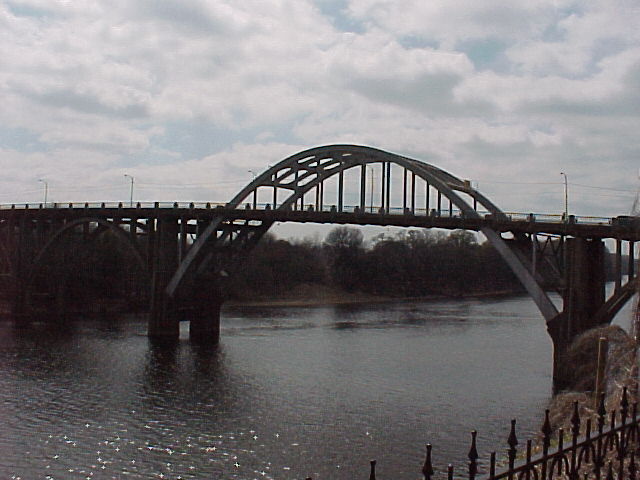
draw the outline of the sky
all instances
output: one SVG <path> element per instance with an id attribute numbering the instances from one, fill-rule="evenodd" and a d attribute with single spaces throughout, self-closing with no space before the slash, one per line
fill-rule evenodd
<path id="1" fill-rule="evenodd" d="M 314 146 L 339 143 L 367 145 L 428 162 L 468 180 L 506 212 L 562 213 L 564 206 L 564 175 L 568 183 L 569 211 L 578 215 L 611 216 L 629 213 L 640 184 L 640 4 L 635 0 L 564 1 L 347 0 L 0 0 L 0 204 L 43 201 L 45 181 L 49 202 L 128 201 L 131 176 L 135 178 L 134 201 L 228 201 L 258 173 L 290 155 Z"/>

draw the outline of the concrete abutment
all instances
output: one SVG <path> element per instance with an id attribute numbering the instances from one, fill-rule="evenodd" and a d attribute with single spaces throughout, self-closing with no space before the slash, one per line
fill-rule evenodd
<path id="1" fill-rule="evenodd" d="M 597 326 L 597 313 L 605 302 L 605 291 L 606 277 L 605 258 L 606 250 L 603 241 L 598 239 L 570 238 L 566 241 L 565 276 L 565 285 L 563 293 L 563 311 L 547 323 L 548 332 L 553 342 L 553 377 L 554 391 L 558 392 L 564 389 L 571 383 L 573 368 L 567 358 L 568 349 L 576 337 Z"/>

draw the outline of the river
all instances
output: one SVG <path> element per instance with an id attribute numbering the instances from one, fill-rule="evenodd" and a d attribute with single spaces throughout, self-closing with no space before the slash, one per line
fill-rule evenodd
<path id="1" fill-rule="evenodd" d="M 434 464 L 441 472 L 449 461 L 464 466 L 472 428 L 478 430 L 478 448 L 484 460 L 491 449 L 504 453 L 510 418 L 517 417 L 520 445 L 537 430 L 551 391 L 551 344 L 540 315 L 528 296 L 495 299 L 397 303 L 344 307 L 282 308 L 228 308 L 223 311 L 221 345 L 216 349 L 193 346 L 188 341 L 188 324 L 181 325 L 181 340 L 172 346 L 152 344 L 146 337 L 144 319 L 133 315 L 69 321 L 65 326 L 34 322 L 29 328 L 17 328 L 10 322 L 0 323 L 0 478 L 23 479 L 206 479 L 222 478 L 257 479 L 343 479 L 368 478 L 369 459 L 378 460 L 378 479 L 419 479 L 426 442 L 434 444 Z"/>

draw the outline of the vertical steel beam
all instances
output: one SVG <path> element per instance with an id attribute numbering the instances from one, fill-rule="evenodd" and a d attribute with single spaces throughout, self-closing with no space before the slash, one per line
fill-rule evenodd
<path id="1" fill-rule="evenodd" d="M 391 186 L 391 162 L 387 162 L 387 170 L 386 181 L 387 185 L 386 204 L 385 211 L 387 214 L 390 213 L 390 208 Z"/>
<path id="2" fill-rule="evenodd" d="M 342 169 L 339 173 L 338 182 L 338 196 L 337 201 L 338 207 L 338 211 L 341 212 L 343 211 L 343 202 L 344 180 L 344 172 Z"/>
<path id="3" fill-rule="evenodd" d="M 296 193 L 298 189 L 299 171 L 297 161 L 295 165 L 294 178 L 294 191 L 296 191 Z M 302 201 L 302 199 L 296 199 L 293 203 L 293 208 L 294 210 L 298 210 L 298 201 Z M 300 208 L 301 210 L 304 208 Z"/>
<path id="4" fill-rule="evenodd" d="M 403 169 L 403 214 L 406 212 L 408 203 L 407 198 L 408 194 L 407 190 L 408 186 L 408 181 L 407 183 L 408 177 L 407 179 L 408 175 L 406 167 L 404 168 Z"/>
<path id="5" fill-rule="evenodd" d="M 366 163 L 362 163 L 361 167 L 360 178 L 360 210 L 363 214 L 365 212 L 366 192 Z"/>
<path id="6" fill-rule="evenodd" d="M 382 161 L 381 166 L 382 164 L 381 186 L 381 208 L 383 209 L 385 208 L 386 200 L 386 163 Z"/>
<path id="7" fill-rule="evenodd" d="M 622 239 L 616 239 L 615 267 L 615 292 L 618 292 L 620 290 L 622 283 Z"/>
<path id="8" fill-rule="evenodd" d="M 630 282 L 635 277 L 635 241 L 628 241 L 628 278 Z"/>
<path id="9" fill-rule="evenodd" d="M 442 215 L 441 214 L 442 206 L 442 194 L 438 189 L 437 200 L 437 208 L 438 216 Z"/>
<path id="10" fill-rule="evenodd" d="M 416 185 L 415 172 L 412 171 L 411 174 L 411 213 L 415 215 L 416 198 L 416 194 L 415 189 Z"/>
<path id="11" fill-rule="evenodd" d="M 131 240 L 133 243 L 137 244 L 137 217 L 136 217 L 132 215 L 129 221 L 129 233 Z"/>
<path id="12" fill-rule="evenodd" d="M 425 206 L 426 214 L 429 215 L 430 211 L 430 185 L 428 181 L 426 182 L 425 193 Z"/>
<path id="13" fill-rule="evenodd" d="M 180 239 L 178 261 L 181 262 L 186 254 L 187 248 L 187 231 L 188 219 L 183 216 L 180 219 L 180 230 L 179 235 Z"/>

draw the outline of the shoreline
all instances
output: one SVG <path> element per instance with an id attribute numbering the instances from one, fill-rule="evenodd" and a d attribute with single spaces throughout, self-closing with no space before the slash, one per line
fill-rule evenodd
<path id="1" fill-rule="evenodd" d="M 305 292 L 295 292 L 290 296 L 282 297 L 260 298 L 251 300 L 243 299 L 228 300 L 223 302 L 222 308 L 254 308 L 263 307 L 286 308 L 343 306 L 371 304 L 379 304 L 399 302 L 428 302 L 513 297 L 527 294 L 525 292 L 510 290 L 504 290 L 463 294 L 430 294 L 422 296 L 400 297 L 375 295 L 364 293 L 353 293 L 341 292 L 324 287 L 314 288 L 308 285 Z M 0 315 L 5 316 L 11 315 L 9 301 L 0 300 Z"/>
<path id="2" fill-rule="evenodd" d="M 291 297 L 249 300 L 229 300 L 224 302 L 222 308 L 265 307 L 316 307 L 339 306 L 370 304 L 378 304 L 398 302 L 426 302 L 497 298 L 525 295 L 526 292 L 507 290 L 500 291 L 482 292 L 458 295 L 448 294 L 432 294 L 421 296 L 403 297 L 379 296 L 363 293 L 336 293 L 324 296 L 310 297 Z"/>

